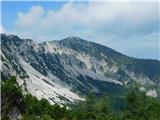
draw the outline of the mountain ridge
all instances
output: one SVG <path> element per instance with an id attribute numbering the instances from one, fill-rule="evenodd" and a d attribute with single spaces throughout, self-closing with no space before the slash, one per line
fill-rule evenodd
<path id="1" fill-rule="evenodd" d="M 46 42 L 52 42 L 50 43 L 54 42 L 52 43 L 57 42 L 62 42 L 66 40 L 67 42 L 68 39 L 72 39 L 74 41 L 78 40 L 77 39 L 81 41 L 83 41 L 94 44 L 97 44 L 101 46 L 106 47 L 109 49 L 114 51 L 115 52 L 120 53 L 120 54 L 134 59 L 143 60 L 151 60 L 155 61 L 160 62 L 160 60 L 159 59 L 145 58 L 140 58 L 127 55 L 120 52 L 116 50 L 115 50 L 112 48 L 105 45 L 103 45 L 99 43 L 90 41 L 83 39 L 80 37 L 76 36 L 72 36 L 66 37 L 62 39 L 58 40 L 53 40 L 43 41 L 38 43 L 32 39 L 28 38 L 23 38 L 16 36 L 18 35 L 11 34 L 1 33 L 1 36 L 5 35 L 8 36 L 18 37 L 20 40 L 24 40 L 31 41 L 34 43 L 38 44 L 42 44 Z"/>
<path id="2" fill-rule="evenodd" d="M 132 58 L 122 54 L 112 49 L 93 42 L 89 42 L 77 37 L 69 37 L 60 41 L 52 41 L 48 42 L 36 43 L 30 39 L 22 39 L 17 36 L 1 34 L 1 44 L 2 70 L 1 72 L 4 77 L 9 75 L 16 74 L 19 76 L 19 84 L 23 85 L 26 90 L 30 92 L 36 96 L 40 98 L 46 98 L 51 102 L 66 103 L 66 98 L 72 101 L 69 102 L 73 102 L 69 97 L 62 93 L 60 96 L 63 96 L 65 100 L 60 100 L 57 94 L 53 95 L 48 94 L 46 89 L 41 90 L 38 81 L 45 84 L 50 87 L 53 91 L 58 92 L 52 84 L 61 88 L 64 87 L 70 91 L 70 94 L 86 95 L 92 92 L 102 94 L 107 92 L 112 95 L 124 94 L 128 86 L 136 81 L 142 85 L 140 86 L 145 88 L 146 92 L 152 91 L 156 91 L 155 97 L 159 95 L 160 77 L 160 61 L 156 60 L 148 60 Z M 74 96 L 73 100 L 78 100 Z M 34 74 L 27 70 L 30 69 Z M 29 87 L 33 85 L 33 89 Z M 58 101 L 53 101 L 56 99 Z M 28 82 L 31 81 L 31 83 Z"/>

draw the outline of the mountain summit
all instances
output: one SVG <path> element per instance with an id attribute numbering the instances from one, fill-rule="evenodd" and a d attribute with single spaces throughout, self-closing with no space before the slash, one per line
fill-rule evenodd
<path id="1" fill-rule="evenodd" d="M 29 39 L 22 39 L 15 35 L 11 35 L 1 34 L 1 52 L 2 68 L 1 73 L 3 79 L 6 79 L 7 76 L 17 75 L 17 80 L 18 84 L 22 85 L 25 92 L 29 92 L 33 95 L 40 99 L 45 98 L 51 103 L 58 103 L 60 104 L 73 103 L 79 100 L 84 100 L 83 96 L 93 92 L 97 94 L 103 94 L 107 93 L 114 96 L 120 95 L 125 93 L 129 86 L 135 82 L 139 83 L 141 87 L 139 88 L 146 91 L 146 94 L 156 97 L 160 95 L 160 61 L 156 60 L 136 59 L 122 54 L 112 49 L 102 45 L 84 40 L 80 38 L 76 37 L 69 37 L 65 39 L 58 41 L 48 41 L 37 44 L 33 41 Z"/>

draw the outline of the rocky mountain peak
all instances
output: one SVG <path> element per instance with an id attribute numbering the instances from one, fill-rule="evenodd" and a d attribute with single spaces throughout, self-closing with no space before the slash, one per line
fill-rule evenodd
<path id="1" fill-rule="evenodd" d="M 70 36 L 72 37 L 68 37 L 61 40 L 60 43 L 65 44 L 80 44 L 78 45 L 82 44 L 85 44 L 89 41 L 87 41 L 76 36 Z"/>
<path id="2" fill-rule="evenodd" d="M 1 36 L 2 50 L 1 48 L 2 64 L 2 75 L 5 77 L 11 75 L 18 74 L 20 83 L 26 90 L 39 98 L 45 98 L 52 103 L 56 102 L 59 103 L 63 103 L 75 101 L 82 99 L 77 94 L 85 95 L 91 92 L 96 92 L 96 94 L 106 93 L 106 92 L 112 95 L 123 94 L 126 90 L 127 86 L 135 82 L 135 81 L 141 84 L 147 90 L 155 90 L 158 94 L 160 83 L 160 61 L 146 60 L 138 59 L 130 57 L 123 55 L 116 51 L 112 49 L 102 45 L 84 40 L 80 38 L 76 37 L 70 37 L 57 41 L 45 42 L 38 44 L 34 45 L 34 41 L 27 39 L 21 39 L 18 37 L 13 35 L 9 35 L 2 34 Z M 64 91 L 68 91 L 67 93 Z"/>

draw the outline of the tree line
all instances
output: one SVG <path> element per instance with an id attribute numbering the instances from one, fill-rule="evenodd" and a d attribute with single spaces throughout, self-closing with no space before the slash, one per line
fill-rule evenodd
<path id="1" fill-rule="evenodd" d="M 124 95 L 125 104 L 123 109 L 117 112 L 112 105 L 112 99 L 105 95 L 105 96 L 98 98 L 94 95 L 92 94 L 86 97 L 86 100 L 77 102 L 75 105 L 70 106 L 70 109 L 66 109 L 66 106 L 61 107 L 57 104 L 52 105 L 45 99 L 38 100 L 36 97 L 29 94 L 24 95 L 21 88 L 16 82 L 16 77 L 14 76 L 9 79 L 10 80 L 5 80 L 1 81 L 1 116 L 2 120 L 10 120 L 9 111 L 16 107 L 20 112 L 22 116 L 22 120 L 160 120 L 160 102 L 158 99 L 147 96 L 146 96 L 144 92 L 140 92 L 137 88 L 131 88 L 127 95 L 125 97 Z"/>

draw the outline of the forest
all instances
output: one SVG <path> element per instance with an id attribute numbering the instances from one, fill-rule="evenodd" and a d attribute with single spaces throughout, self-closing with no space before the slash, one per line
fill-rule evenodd
<path id="1" fill-rule="evenodd" d="M 123 106 L 122 108 L 118 110 L 113 107 L 113 101 L 111 97 L 106 95 L 104 95 L 100 97 L 98 97 L 93 94 L 91 94 L 87 96 L 85 101 L 80 101 L 73 105 L 68 108 L 65 106 L 61 107 L 57 104 L 51 105 L 47 100 L 43 99 L 39 100 L 35 97 L 28 93 L 29 94 L 23 94 L 21 86 L 18 86 L 15 75 L 8 80 L 2 80 L 1 83 L 1 119 L 4 120 L 10 120 L 10 111 L 15 108 L 20 112 L 22 120 L 160 120 L 160 100 L 155 98 L 151 97 L 145 95 L 145 92 L 139 91 L 139 89 L 135 86 L 130 88 L 129 92 L 124 96 L 122 96 L 123 102 Z"/>

